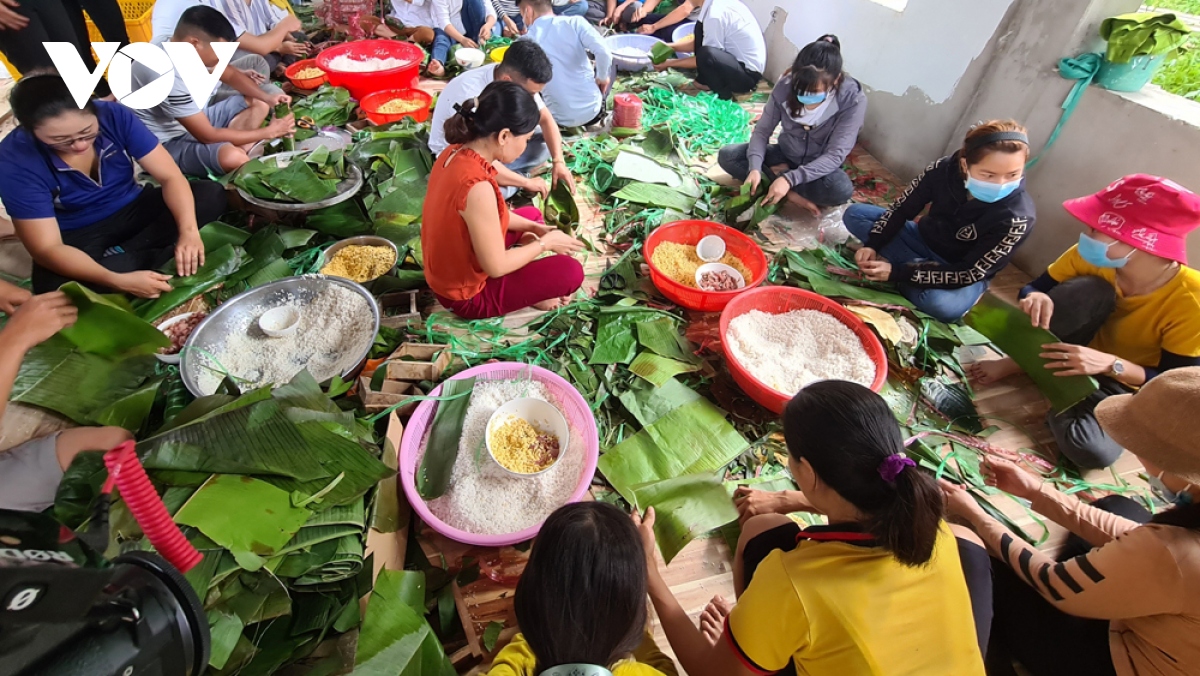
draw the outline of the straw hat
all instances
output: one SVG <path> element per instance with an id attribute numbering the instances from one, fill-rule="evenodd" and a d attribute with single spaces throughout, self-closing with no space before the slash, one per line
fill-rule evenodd
<path id="1" fill-rule="evenodd" d="M 1196 423 L 1196 414 L 1200 409 L 1200 367 L 1189 367 L 1170 370 L 1152 379 L 1135 394 L 1111 396 L 1102 401 L 1094 411 L 1103 430 L 1118 443 L 1138 456 L 1147 459 L 1164 470 L 1200 485 L 1200 427 Z"/>

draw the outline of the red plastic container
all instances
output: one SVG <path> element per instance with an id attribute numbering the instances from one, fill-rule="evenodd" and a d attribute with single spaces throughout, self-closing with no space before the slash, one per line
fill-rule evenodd
<path id="1" fill-rule="evenodd" d="M 320 68 L 317 63 L 316 59 L 306 59 L 297 62 L 288 67 L 285 71 L 285 75 L 297 89 L 304 90 L 312 90 L 316 89 L 329 80 L 325 72 L 321 76 L 312 78 L 300 78 L 296 77 L 297 73 L 307 68 L 315 67 Z"/>
<path id="2" fill-rule="evenodd" d="M 387 89 L 411 89 L 417 87 L 420 65 L 424 58 L 424 52 L 417 46 L 408 42 L 375 39 L 343 43 L 322 51 L 316 58 L 317 66 L 326 72 L 330 84 L 348 89 L 354 98 L 360 101 L 371 93 Z M 362 60 L 373 58 L 397 58 L 405 63 L 390 69 L 368 72 L 352 72 L 335 70 L 330 64 L 333 59 L 343 55 Z"/>
<path id="3" fill-rule="evenodd" d="M 760 284 L 766 279 L 769 264 L 760 246 L 750 238 L 737 230 L 718 223 L 699 220 L 686 220 L 663 225 L 650 233 L 645 242 L 644 255 L 650 269 L 652 282 L 670 300 L 687 309 L 708 312 L 720 311 L 735 297 Z M 662 241 L 695 246 L 704 236 L 719 235 L 726 243 L 726 251 L 741 259 L 751 274 L 744 288 L 731 291 L 704 291 L 675 282 L 656 268 L 651 261 L 654 250 Z"/>
<path id="4" fill-rule="evenodd" d="M 410 117 L 417 122 L 425 122 L 430 116 L 433 99 L 431 95 L 419 89 L 398 89 L 379 91 L 368 95 L 360 100 L 359 104 L 371 122 L 377 125 L 382 125 L 397 121 L 406 117 Z M 378 107 L 396 99 L 400 99 L 420 102 L 422 107 L 413 111 L 404 113 L 378 113 Z"/>
<path id="5" fill-rule="evenodd" d="M 816 293 L 791 287 L 773 286 L 751 290 L 740 295 L 727 305 L 721 314 L 719 331 L 721 340 L 724 346 L 731 320 L 754 309 L 771 314 L 781 314 L 795 310 L 812 309 L 831 315 L 852 330 L 861 341 L 863 347 L 876 367 L 876 375 L 869 389 L 880 393 L 886 381 L 888 372 L 886 353 L 880 340 L 859 317 L 838 303 Z M 754 400 L 775 413 L 782 413 L 790 397 L 770 387 L 749 373 L 726 349 L 726 363 L 735 382 Z"/>
<path id="6" fill-rule="evenodd" d="M 643 102 L 637 95 L 630 93 L 622 93 L 614 95 L 614 103 L 613 126 L 632 129 L 640 129 L 643 110 Z"/>

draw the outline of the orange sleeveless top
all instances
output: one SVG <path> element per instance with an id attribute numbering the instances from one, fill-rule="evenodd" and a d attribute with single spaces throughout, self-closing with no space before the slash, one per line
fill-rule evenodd
<path id="1" fill-rule="evenodd" d="M 500 219 L 499 225 L 501 238 L 506 236 L 509 223 L 509 212 L 495 177 L 496 169 L 476 152 L 461 145 L 453 145 L 448 147 L 435 159 L 423 208 L 421 238 L 426 279 L 434 293 L 451 300 L 466 301 L 482 291 L 488 278 L 482 269 L 475 254 L 467 224 L 460 212 L 465 209 L 468 192 L 477 182 L 488 181 L 495 192 Z"/>

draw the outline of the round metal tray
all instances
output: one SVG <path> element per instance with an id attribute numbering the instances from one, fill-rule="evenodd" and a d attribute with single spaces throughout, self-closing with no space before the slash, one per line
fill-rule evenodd
<path id="1" fill-rule="evenodd" d="M 369 354 L 379 327 L 380 311 L 376 300 L 363 286 L 342 278 L 320 275 L 306 275 L 279 280 L 246 291 L 219 305 L 193 330 L 183 348 L 180 373 L 186 387 L 196 398 L 213 393 L 201 391 L 198 377 L 206 362 L 203 352 L 212 354 L 220 350 L 230 334 L 233 326 L 252 312 L 282 305 L 289 294 L 309 301 L 328 285 L 341 285 L 356 292 L 367 301 L 373 318 L 373 328 L 363 345 L 355 348 L 356 364 L 339 375 L 347 379 L 359 370 Z"/>
<path id="2" fill-rule="evenodd" d="M 352 136 L 349 132 L 336 128 L 318 130 L 314 136 L 295 143 L 296 151 L 309 151 L 321 146 L 327 146 L 331 151 L 348 147 L 352 142 Z M 266 147 L 269 142 L 265 140 L 255 143 L 248 152 L 248 156 L 253 159 L 263 157 L 266 153 Z"/>
<path id="3" fill-rule="evenodd" d="M 336 186 L 337 194 L 324 200 L 313 203 L 297 203 L 268 200 L 255 197 L 236 185 L 238 192 L 245 201 L 256 206 L 282 212 L 307 212 L 335 205 L 347 201 L 355 196 L 363 184 L 363 173 L 353 162 L 345 161 L 345 177 Z M 265 157 L 288 157 L 307 152 L 305 149 L 291 152 L 279 153 Z"/>
<path id="4" fill-rule="evenodd" d="M 395 243 L 385 238 L 376 236 L 355 236 L 338 241 L 322 252 L 317 270 L 322 269 L 334 256 L 337 252 L 349 246 L 355 245 L 368 246 L 377 246 L 389 248 L 396 260 L 391 268 L 377 277 L 360 283 L 366 285 L 378 278 L 387 275 L 403 262 L 399 258 L 399 249 Z"/>

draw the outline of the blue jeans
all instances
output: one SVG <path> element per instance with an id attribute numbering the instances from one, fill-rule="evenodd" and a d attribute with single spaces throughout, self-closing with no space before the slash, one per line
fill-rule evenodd
<path id="1" fill-rule="evenodd" d="M 488 2 L 491 0 L 463 0 L 461 15 L 464 28 L 464 36 L 477 42 L 481 30 L 487 18 L 484 2 Z M 435 35 L 430 54 L 431 61 L 436 61 L 445 64 L 454 41 L 444 32 L 443 27 L 434 27 Z M 492 32 L 494 36 L 500 36 L 503 29 L 502 21 L 497 20 Z"/>
<path id="2" fill-rule="evenodd" d="M 965 287 L 951 289 L 922 287 L 904 283 L 897 284 L 897 290 L 920 310 L 943 322 L 956 322 L 972 308 L 988 287 L 988 281 L 981 281 Z M 935 253 L 922 238 L 916 223 L 909 221 L 895 237 L 877 252 L 895 266 L 913 262 L 933 260 L 946 265 L 947 261 Z M 848 231 L 862 242 L 866 242 L 874 225 L 887 210 L 876 206 L 864 204 L 854 204 L 847 209 L 843 217 L 843 221 Z"/>
<path id="3" fill-rule="evenodd" d="M 575 16 L 586 17 L 589 9 L 589 4 L 587 0 L 580 0 L 577 2 L 570 2 L 564 5 L 557 5 L 553 7 L 554 14 L 562 16 Z"/>

